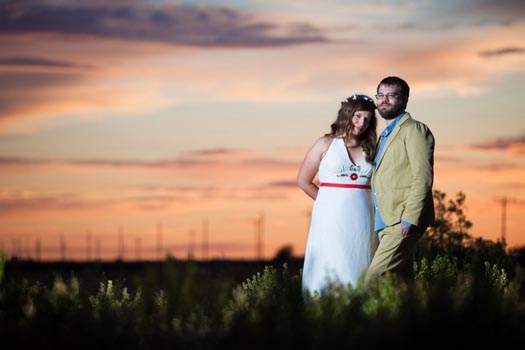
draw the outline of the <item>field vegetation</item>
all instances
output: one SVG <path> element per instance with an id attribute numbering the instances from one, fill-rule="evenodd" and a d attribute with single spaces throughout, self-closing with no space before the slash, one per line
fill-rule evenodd
<path id="1" fill-rule="evenodd" d="M 524 248 L 507 249 L 504 241 L 493 242 L 473 237 L 467 232 L 472 225 L 465 216 L 465 196 L 461 193 L 448 201 L 444 193 L 435 191 L 437 224 L 420 242 L 411 276 L 403 279 L 389 274 L 380 285 L 366 286 L 361 283 L 354 287 L 334 284 L 322 294 L 304 295 L 301 289 L 301 259 L 292 257 L 290 248 L 283 248 L 273 260 L 248 262 L 216 261 L 203 262 L 169 259 L 155 263 L 37 263 L 0 259 L 0 334 L 4 349 L 317 349 L 410 348 L 444 348 L 464 346 L 517 346 L 525 344 L 525 297 Z"/>

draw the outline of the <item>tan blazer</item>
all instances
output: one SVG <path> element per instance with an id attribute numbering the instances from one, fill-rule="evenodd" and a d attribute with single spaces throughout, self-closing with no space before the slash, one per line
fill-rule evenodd
<path id="1" fill-rule="evenodd" d="M 383 220 L 389 227 L 403 220 L 413 224 L 420 228 L 425 228 L 434 224 L 435 218 L 432 190 L 433 180 L 433 166 L 434 138 L 428 127 L 424 124 L 411 118 L 410 114 L 406 113 L 399 121 L 390 135 L 379 159 L 372 177 L 373 186 L 376 193 L 378 207 Z"/>

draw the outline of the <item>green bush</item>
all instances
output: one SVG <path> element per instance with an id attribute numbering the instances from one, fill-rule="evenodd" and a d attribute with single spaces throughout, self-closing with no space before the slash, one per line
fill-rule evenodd
<path id="1" fill-rule="evenodd" d="M 326 292 L 313 296 L 301 290 L 301 275 L 290 273 L 286 264 L 281 268 L 269 266 L 234 287 L 226 278 L 223 285 L 203 268 L 186 266 L 182 273 L 161 273 L 175 280 L 162 282 L 163 288 L 146 292 L 149 283 L 160 275 L 145 275 L 142 280 L 136 279 L 131 290 L 123 281 L 103 280 L 97 289 L 84 291 L 84 285 L 93 285 L 75 277 L 65 280 L 58 275 L 49 285 L 43 283 L 4 279 L 0 287 L 0 335 L 18 348 L 88 349 L 93 348 L 159 349 L 188 348 L 212 349 L 223 348 L 297 348 L 306 349 L 329 348 L 375 348 L 390 346 L 443 348 L 452 344 L 470 346 L 481 344 L 499 346 L 523 341 L 525 333 L 525 293 L 523 270 L 517 268 L 512 279 L 499 265 L 487 262 L 482 270 L 469 266 L 461 268 L 455 258 L 440 255 L 432 259 L 423 259 L 414 264 L 414 280 L 407 280 L 389 274 L 377 285 L 366 286 L 362 284 L 354 287 L 332 284 Z"/>

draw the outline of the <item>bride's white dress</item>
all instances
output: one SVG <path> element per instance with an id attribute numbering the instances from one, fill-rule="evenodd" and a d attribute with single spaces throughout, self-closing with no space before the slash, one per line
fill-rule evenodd
<path id="1" fill-rule="evenodd" d="M 357 164 L 353 163 L 350 158 L 343 138 L 334 138 L 320 164 L 318 175 L 320 183 L 318 195 L 313 207 L 310 228 L 306 247 L 302 278 L 302 288 L 312 293 L 316 291 L 321 292 L 331 283 L 350 284 L 355 287 L 361 274 L 367 270 L 378 243 L 377 237 L 373 231 L 373 210 L 371 197 L 370 184 L 373 166 L 366 161 L 364 153 Z"/>

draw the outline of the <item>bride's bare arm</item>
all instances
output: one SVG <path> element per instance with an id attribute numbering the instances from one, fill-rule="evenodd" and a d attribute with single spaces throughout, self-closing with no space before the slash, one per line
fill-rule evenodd
<path id="1" fill-rule="evenodd" d="M 321 137 L 312 146 L 307 153 L 300 167 L 297 178 L 297 185 L 310 197 L 315 200 L 318 192 L 318 186 L 313 181 L 318 172 L 320 163 L 330 144 L 331 139 L 328 137 Z"/>

